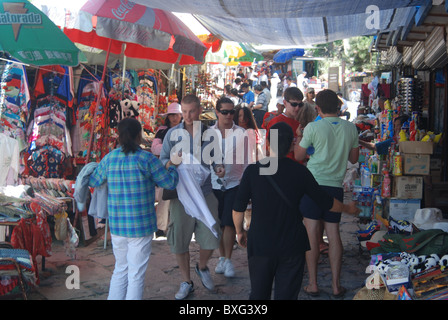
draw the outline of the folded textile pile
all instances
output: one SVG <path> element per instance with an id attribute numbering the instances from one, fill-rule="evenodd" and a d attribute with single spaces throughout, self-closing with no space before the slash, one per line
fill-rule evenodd
<path id="1" fill-rule="evenodd" d="M 33 286 L 37 285 L 37 280 L 35 272 L 35 268 L 30 254 L 27 250 L 21 249 L 0 249 L 0 295 L 5 295 L 13 290 L 19 283 L 19 279 L 16 267 L 9 259 L 15 260 L 20 267 L 23 279 L 28 285 Z"/>

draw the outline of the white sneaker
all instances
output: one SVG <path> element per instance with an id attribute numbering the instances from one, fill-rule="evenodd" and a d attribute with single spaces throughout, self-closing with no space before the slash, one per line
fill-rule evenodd
<path id="1" fill-rule="evenodd" d="M 225 257 L 219 257 L 219 260 L 217 265 L 215 269 L 215 273 L 218 274 L 224 274 L 225 270 L 224 265 L 225 261 Z"/>
<path id="2" fill-rule="evenodd" d="M 185 281 L 181 283 L 179 291 L 175 294 L 175 299 L 178 300 L 182 300 L 186 298 L 190 293 L 194 291 L 194 285 L 192 281 L 191 284 Z"/>
<path id="3" fill-rule="evenodd" d="M 226 259 L 224 263 L 224 273 L 225 277 L 233 277 L 235 276 L 235 272 L 233 264 L 230 259 Z"/>
<path id="4" fill-rule="evenodd" d="M 200 270 L 198 264 L 196 264 L 195 270 L 198 275 L 199 276 L 204 287 L 211 291 L 212 290 L 214 289 L 214 284 L 207 266 L 205 270 Z"/>

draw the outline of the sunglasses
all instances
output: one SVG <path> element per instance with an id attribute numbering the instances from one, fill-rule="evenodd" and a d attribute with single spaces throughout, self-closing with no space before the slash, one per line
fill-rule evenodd
<path id="1" fill-rule="evenodd" d="M 304 103 L 302 102 L 296 103 L 298 102 L 292 102 L 286 101 L 293 107 L 298 107 L 296 106 L 303 107 Z"/>
<path id="2" fill-rule="evenodd" d="M 232 110 L 220 110 L 219 112 L 224 115 L 228 115 L 229 114 L 233 115 L 235 113 L 235 109 L 230 109 Z"/>

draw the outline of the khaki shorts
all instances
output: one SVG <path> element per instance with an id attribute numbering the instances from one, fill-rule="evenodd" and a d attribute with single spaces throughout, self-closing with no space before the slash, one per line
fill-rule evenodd
<path id="1" fill-rule="evenodd" d="M 206 225 L 199 220 L 188 215 L 179 199 L 170 199 L 170 223 L 168 227 L 167 240 L 173 254 L 178 254 L 184 253 L 189 251 L 189 246 L 191 242 L 193 233 L 195 234 L 195 239 L 199 244 L 201 249 L 208 250 L 213 250 L 219 248 L 219 245 L 221 234 L 220 224 L 218 216 L 218 202 L 213 193 L 211 193 L 205 197 L 208 207 L 214 218 L 216 223 L 213 227 L 218 233 L 219 237 L 217 239 L 215 236 Z"/>

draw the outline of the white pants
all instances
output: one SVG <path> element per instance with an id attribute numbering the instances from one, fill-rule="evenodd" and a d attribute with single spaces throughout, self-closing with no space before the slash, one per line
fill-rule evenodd
<path id="1" fill-rule="evenodd" d="M 113 235 L 111 236 L 113 251 L 116 261 L 110 284 L 108 300 L 142 300 L 145 276 L 151 252 L 151 246 L 153 235 L 139 238 L 130 238 Z"/>

